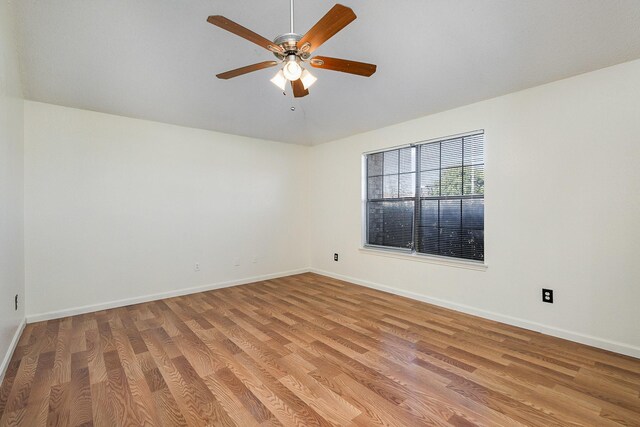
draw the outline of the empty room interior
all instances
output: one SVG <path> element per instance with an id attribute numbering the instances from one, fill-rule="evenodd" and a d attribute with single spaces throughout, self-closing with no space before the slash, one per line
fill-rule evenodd
<path id="1" fill-rule="evenodd" d="M 0 426 L 607 426 L 640 426 L 640 0 L 434 0 L 321 2 L 308 0 L 239 1 L 111 0 L 0 0 Z"/>

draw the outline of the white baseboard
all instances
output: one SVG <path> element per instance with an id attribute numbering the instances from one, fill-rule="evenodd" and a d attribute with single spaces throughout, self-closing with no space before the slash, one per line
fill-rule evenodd
<path id="1" fill-rule="evenodd" d="M 0 383 L 1 385 L 10 362 L 21 335 L 26 325 L 26 319 L 23 319 L 17 329 L 4 357 L 0 366 Z"/>
<path id="2" fill-rule="evenodd" d="M 375 289 L 421 301 L 442 307 L 496 321 L 538 332 L 548 335 L 603 349 L 637 358 L 640 358 L 640 347 L 588 335 L 530 321 L 477 308 L 419 294 L 372 282 L 317 269 L 311 268 L 311 272 Z"/>
<path id="3" fill-rule="evenodd" d="M 104 303 L 90 305 L 49 312 L 27 315 L 26 318 L 27 323 L 32 323 L 49 320 L 98 311 L 168 298 L 187 295 L 212 290 L 277 278 L 309 272 L 308 268 L 299 269 L 229 281 L 188 288 L 148 295 L 112 301 Z"/>

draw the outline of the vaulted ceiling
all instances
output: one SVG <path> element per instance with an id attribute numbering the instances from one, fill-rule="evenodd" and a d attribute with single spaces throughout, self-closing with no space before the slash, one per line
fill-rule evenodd
<path id="1" fill-rule="evenodd" d="M 640 0 L 547 0 L 525 1 L 499 0 L 346 0 L 341 3 L 354 9 L 358 18 L 314 53 L 375 63 L 379 70 L 370 79 L 331 71 L 311 69 L 318 79 L 308 97 L 297 99 L 283 93 L 269 81 L 277 69 L 267 69 L 226 81 L 215 78 L 217 73 L 274 58 L 269 52 L 206 22 L 207 15 L 221 14 L 270 39 L 289 30 L 289 1 L 167 0 L 22 0 L 17 3 L 20 55 L 25 98 L 37 101 L 265 139 L 304 144 L 325 142 L 634 59 L 640 58 Z M 335 3 L 307 0 L 295 0 L 296 33 L 304 33 Z"/>

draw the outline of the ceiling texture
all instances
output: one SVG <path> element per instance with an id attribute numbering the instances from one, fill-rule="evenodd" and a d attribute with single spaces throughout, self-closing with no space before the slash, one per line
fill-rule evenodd
<path id="1" fill-rule="evenodd" d="M 269 81 L 278 69 L 267 69 L 226 81 L 217 79 L 214 74 L 274 58 L 271 53 L 206 22 L 207 16 L 220 14 L 270 39 L 289 30 L 289 0 L 54 0 L 19 0 L 16 5 L 24 95 L 27 99 L 60 105 L 252 137 L 308 145 L 329 141 L 624 62 L 640 58 L 640 0 L 345 0 L 341 3 L 352 8 L 358 18 L 317 50 L 315 54 L 378 64 L 378 72 L 369 78 L 325 70 L 309 69 L 319 79 L 305 98 L 294 99 L 289 92 L 286 96 Z M 335 4 L 328 1 L 297 0 L 295 4 L 296 32 L 303 34 Z"/>

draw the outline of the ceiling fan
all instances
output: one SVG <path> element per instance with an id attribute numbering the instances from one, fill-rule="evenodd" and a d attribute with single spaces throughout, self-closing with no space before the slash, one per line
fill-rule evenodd
<path id="1" fill-rule="evenodd" d="M 322 56 L 316 56 L 311 59 L 311 54 L 325 42 L 354 20 L 356 16 L 351 8 L 337 4 L 328 12 L 305 34 L 301 35 L 294 32 L 294 0 L 290 0 L 290 14 L 291 32 L 280 35 L 271 41 L 232 21 L 222 16 L 218 15 L 208 17 L 208 22 L 256 44 L 273 53 L 276 57 L 277 61 L 266 61 L 232 70 L 216 75 L 221 79 L 228 79 L 259 70 L 276 66 L 282 64 L 282 69 L 270 80 L 284 91 L 288 82 L 290 82 L 294 97 L 303 97 L 309 94 L 308 88 L 318 79 L 302 66 L 307 63 L 316 68 L 331 70 L 369 77 L 376 71 L 376 65 L 354 61 Z"/>

